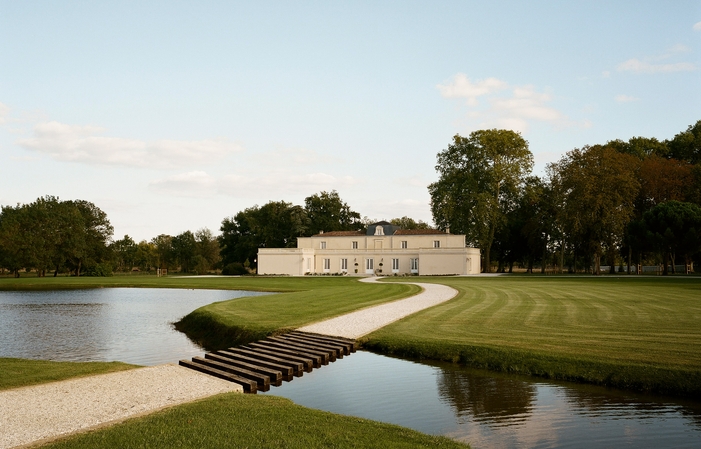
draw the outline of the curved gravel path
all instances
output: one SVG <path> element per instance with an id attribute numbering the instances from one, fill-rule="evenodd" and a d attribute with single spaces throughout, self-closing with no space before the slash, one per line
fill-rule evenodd
<path id="1" fill-rule="evenodd" d="M 176 365 L 162 365 L 149 367 L 0 391 L 0 449 L 39 443 L 70 434 L 113 423 L 129 418 L 150 413 L 168 407 L 225 392 L 243 390 L 236 384 L 222 380 Z M 437 284 L 413 283 L 420 286 L 424 291 L 411 297 L 368 308 L 302 327 L 301 331 L 355 339 L 416 312 L 452 299 L 458 292 L 453 288 Z M 377 278 L 362 278 L 361 282 L 376 282 Z"/>
<path id="2" fill-rule="evenodd" d="M 459 291 L 444 285 L 423 283 L 407 282 L 421 287 L 424 291 L 411 297 L 380 305 L 371 307 L 299 328 L 299 331 L 356 339 L 400 319 L 419 311 L 449 300 L 456 296 Z M 362 278 L 360 282 L 377 282 L 377 278 Z"/>
<path id="3" fill-rule="evenodd" d="M 216 394 L 232 391 L 243 391 L 239 385 L 175 365 L 170 364 L 123 371 L 0 391 L 0 448 L 4 449 L 39 442 L 100 426 Z"/>

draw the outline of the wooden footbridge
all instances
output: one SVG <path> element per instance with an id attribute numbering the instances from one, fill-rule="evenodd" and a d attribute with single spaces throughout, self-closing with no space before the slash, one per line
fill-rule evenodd
<path id="1" fill-rule="evenodd" d="M 230 348 L 205 354 L 204 357 L 193 357 L 191 361 L 181 360 L 179 364 L 188 368 L 239 384 L 243 387 L 245 393 L 255 393 L 259 390 L 268 391 L 271 385 L 280 386 L 283 381 L 290 381 L 295 377 L 303 376 L 304 371 L 308 372 L 348 355 L 356 351 L 356 344 L 353 340 L 295 331 L 238 347 Z"/>

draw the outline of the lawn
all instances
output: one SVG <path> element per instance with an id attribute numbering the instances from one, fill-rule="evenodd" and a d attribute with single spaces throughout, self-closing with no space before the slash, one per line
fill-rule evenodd
<path id="1" fill-rule="evenodd" d="M 135 368 L 138 366 L 117 362 L 59 362 L 39 360 L 30 360 L 11 358 L 0 358 L 0 390 L 20 387 L 72 378 L 106 373 Z"/>
<path id="2" fill-rule="evenodd" d="M 452 286 L 460 292 L 455 299 L 419 313 L 374 332 L 365 338 L 365 346 L 380 352 L 419 358 L 441 359 L 494 370 L 534 375 L 550 378 L 579 381 L 622 388 L 671 394 L 701 399 L 701 278 L 624 276 L 620 277 L 553 277 L 505 276 L 465 278 L 416 278 L 422 282 L 435 282 Z"/>
<path id="3" fill-rule="evenodd" d="M 344 416 L 298 406 L 286 399 L 272 396 L 258 396 L 228 393 L 203 400 L 171 408 L 143 417 L 126 421 L 108 428 L 82 434 L 45 446 L 54 449 L 72 449 L 101 447 L 130 448 L 272 448 L 379 448 L 468 448 L 468 446 L 444 437 L 426 435 L 416 431 L 397 426 L 354 417 Z"/>

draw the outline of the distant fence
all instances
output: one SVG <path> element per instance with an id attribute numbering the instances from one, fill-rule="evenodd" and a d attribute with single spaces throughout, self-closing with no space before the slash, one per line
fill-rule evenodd
<path id="1" fill-rule="evenodd" d="M 634 266 L 634 265 L 629 268 L 631 268 L 631 273 L 636 274 L 638 273 L 638 269 L 639 267 L 642 274 L 662 274 L 663 270 L 663 265 L 641 266 Z M 688 265 L 674 265 L 674 272 L 677 273 L 686 273 L 686 274 L 694 272 L 693 264 Z M 604 273 L 608 273 L 610 270 L 610 266 L 605 266 L 601 265 L 600 268 L 600 272 Z M 668 264 L 668 270 L 671 274 L 672 270 L 672 266 Z M 623 266 L 622 272 L 627 273 L 627 267 Z M 616 267 L 616 272 L 621 272 L 620 267 Z"/>

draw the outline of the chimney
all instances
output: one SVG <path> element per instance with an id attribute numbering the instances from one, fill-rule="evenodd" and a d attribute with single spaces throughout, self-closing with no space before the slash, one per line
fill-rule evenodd
<path id="1" fill-rule="evenodd" d="M 446 234 L 450 234 L 450 229 L 448 226 L 446 229 Z"/>

